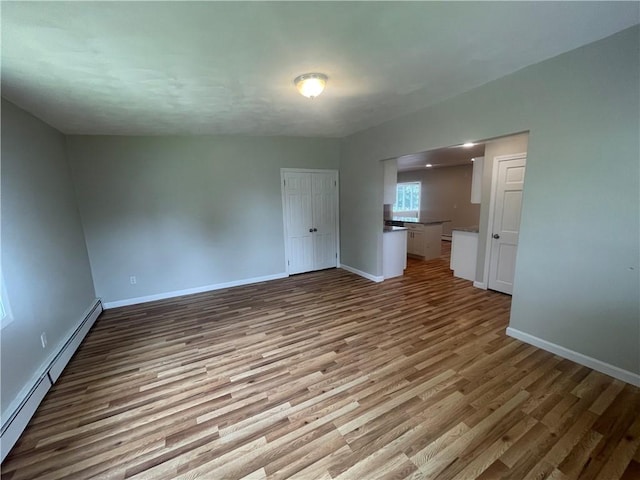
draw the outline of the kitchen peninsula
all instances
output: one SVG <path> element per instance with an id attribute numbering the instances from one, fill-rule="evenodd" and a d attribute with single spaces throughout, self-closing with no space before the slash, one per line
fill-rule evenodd
<path id="1" fill-rule="evenodd" d="M 385 226 L 383 230 L 383 275 L 384 279 L 392 278 L 403 275 L 406 266 L 407 252 L 407 235 L 408 229 L 400 226 Z"/>
<path id="2" fill-rule="evenodd" d="M 452 247 L 450 261 L 450 269 L 453 270 L 453 276 L 469 280 L 474 282 L 476 274 L 477 251 L 478 245 L 478 226 L 463 228 L 454 228 L 452 232 Z"/>

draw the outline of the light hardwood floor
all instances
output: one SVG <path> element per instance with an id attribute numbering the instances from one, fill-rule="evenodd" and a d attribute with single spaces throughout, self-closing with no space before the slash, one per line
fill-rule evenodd
<path id="1" fill-rule="evenodd" d="M 2 466 L 2 479 L 144 478 L 149 479 L 233 478 L 368 479 L 386 478 L 491 479 L 640 479 L 640 391 L 636 388 L 505 336 L 511 297 L 473 288 L 469 282 L 451 277 L 447 255 L 429 262 L 410 261 L 406 276 L 376 284 L 339 269 L 306 274 L 277 281 L 107 311 L 102 315 Z"/>

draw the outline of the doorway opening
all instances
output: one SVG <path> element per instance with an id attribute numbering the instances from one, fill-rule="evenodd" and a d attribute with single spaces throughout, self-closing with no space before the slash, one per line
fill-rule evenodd
<path id="1" fill-rule="evenodd" d="M 471 280 L 476 288 L 489 289 L 512 295 L 517 251 L 528 142 L 528 131 L 506 136 L 397 157 L 397 183 L 416 181 L 421 181 L 421 217 L 432 216 L 430 212 L 437 212 L 437 217 L 453 221 L 444 224 L 442 239 L 451 241 L 451 268 L 455 276 Z M 444 177 L 458 175 L 455 186 Z M 443 158 L 442 162 L 433 159 Z"/>

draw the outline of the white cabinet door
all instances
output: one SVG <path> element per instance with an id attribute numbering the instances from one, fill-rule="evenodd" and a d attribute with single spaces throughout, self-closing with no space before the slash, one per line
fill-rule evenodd
<path id="1" fill-rule="evenodd" d="M 411 254 L 419 256 L 424 256 L 425 251 L 424 232 L 420 230 L 415 230 L 410 232 L 411 236 L 411 243 L 410 241 L 411 249 Z"/>
<path id="2" fill-rule="evenodd" d="M 407 224 L 408 231 L 407 238 L 407 253 L 413 255 L 420 256 L 424 256 L 425 251 L 425 247 L 423 225 L 419 224 Z"/>
<path id="3" fill-rule="evenodd" d="M 384 195 L 383 203 L 392 205 L 396 202 L 397 180 L 397 160 L 393 159 L 394 160 L 387 160 L 383 162 L 384 174 Z"/>
<path id="4" fill-rule="evenodd" d="M 283 169 L 283 201 L 286 239 L 287 273 L 293 274 L 333 267 L 337 267 L 337 171 L 300 171 Z"/>
<path id="5" fill-rule="evenodd" d="M 407 246 L 407 253 L 413 255 L 422 257 L 426 260 L 439 257 L 441 254 L 441 246 L 442 224 L 429 224 L 427 225 L 419 224 L 408 225 Z"/>
<path id="6" fill-rule="evenodd" d="M 488 288 L 512 295 L 515 264 L 519 233 L 521 208 L 526 159 L 521 158 L 498 161 L 497 183 L 495 188 L 495 204 L 491 244 L 491 254 L 489 266 Z"/>
<path id="7" fill-rule="evenodd" d="M 481 198 L 482 182 L 484 163 L 484 157 L 475 157 L 473 164 L 472 181 L 471 192 L 471 196 L 470 203 L 475 204 L 481 204 Z"/>
<path id="8" fill-rule="evenodd" d="M 442 224 L 432 224 L 428 225 L 425 225 L 423 229 L 424 234 L 423 243 L 423 255 L 426 260 L 440 257 L 442 253 L 441 243 L 442 231 Z"/>

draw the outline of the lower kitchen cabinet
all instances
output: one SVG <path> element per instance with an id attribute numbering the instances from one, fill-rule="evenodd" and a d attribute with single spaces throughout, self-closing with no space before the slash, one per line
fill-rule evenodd
<path id="1" fill-rule="evenodd" d="M 421 257 L 426 260 L 439 257 L 441 254 L 441 245 L 442 223 L 436 224 L 406 224 L 408 229 L 407 236 L 407 254 L 414 256 Z"/>
<path id="2" fill-rule="evenodd" d="M 421 231 L 421 229 L 410 229 L 408 233 L 407 242 L 407 253 L 411 255 L 424 256 L 425 247 L 424 242 L 424 232 Z"/>

